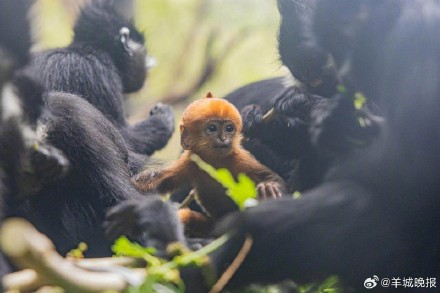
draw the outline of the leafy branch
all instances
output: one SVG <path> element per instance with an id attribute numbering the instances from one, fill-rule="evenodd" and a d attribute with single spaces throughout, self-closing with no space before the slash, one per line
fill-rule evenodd
<path id="1" fill-rule="evenodd" d="M 198 155 L 192 155 L 191 158 L 198 166 L 198 167 L 204 171 L 214 179 L 220 183 L 226 190 L 226 194 L 236 203 L 240 210 L 244 210 L 248 201 L 248 200 L 257 198 L 257 192 L 255 184 L 248 176 L 242 173 L 238 174 L 236 182 L 230 171 L 225 168 L 216 169 L 202 160 Z"/>

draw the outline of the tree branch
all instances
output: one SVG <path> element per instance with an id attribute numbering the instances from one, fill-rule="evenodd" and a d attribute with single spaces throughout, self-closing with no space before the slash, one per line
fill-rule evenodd
<path id="1" fill-rule="evenodd" d="M 93 265 L 91 260 L 83 261 L 82 266 L 80 261 L 73 262 L 63 258 L 55 251 L 53 243 L 45 236 L 37 231 L 31 224 L 22 219 L 8 219 L 4 223 L 0 231 L 0 243 L 2 251 L 15 262 L 18 266 L 34 270 L 34 273 L 28 270 L 5 277 L 3 285 L 7 289 L 35 289 L 42 285 L 52 285 L 62 287 L 68 292 L 80 292 L 85 293 L 100 292 L 109 290 L 118 291 L 122 291 L 128 287 L 130 281 L 137 280 L 138 285 L 142 283 L 145 277 L 145 270 L 138 272 L 133 270 L 129 280 L 124 274 L 117 271 L 124 269 L 121 267 L 108 267 L 108 258 L 105 262 L 99 261 L 104 267 Z"/>

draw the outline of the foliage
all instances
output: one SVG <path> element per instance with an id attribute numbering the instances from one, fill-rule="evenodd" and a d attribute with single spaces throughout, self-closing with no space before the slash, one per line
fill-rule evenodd
<path id="1" fill-rule="evenodd" d="M 311 284 L 303 286 L 300 286 L 299 290 L 297 290 L 301 293 L 340 293 L 344 292 L 344 291 L 337 276 L 331 276 L 321 283 L 319 284 Z"/>
<path id="2" fill-rule="evenodd" d="M 255 199 L 257 195 L 255 184 L 249 177 L 244 174 L 240 173 L 237 177 L 237 182 L 230 172 L 230 171 L 224 168 L 216 169 L 210 165 L 205 162 L 196 155 L 192 155 L 191 158 L 198 166 L 201 169 L 210 175 L 214 179 L 220 183 L 226 190 L 226 194 L 236 203 L 240 210 L 244 210 L 246 206 L 247 201 L 251 199 Z"/>
<path id="3" fill-rule="evenodd" d="M 356 92 L 352 97 L 350 96 L 351 99 L 353 99 L 353 104 L 356 110 L 361 110 L 367 101 L 367 99 L 364 94 L 360 92 Z M 338 94 L 339 93 L 343 95 L 346 96 L 348 92 L 345 86 L 340 84 L 337 87 Z"/>
<path id="4" fill-rule="evenodd" d="M 130 287 L 126 292 L 133 293 L 151 293 L 156 292 L 160 293 L 171 292 L 185 292 L 185 287 L 183 282 L 180 277 L 178 269 L 189 266 L 196 266 L 200 268 L 205 277 L 208 282 L 214 282 L 214 274 L 209 266 L 207 255 L 225 243 L 230 236 L 224 235 L 201 249 L 193 252 L 188 250 L 178 243 L 172 244 L 168 248 L 170 254 L 175 256 L 170 261 L 154 256 L 155 250 L 150 248 L 145 248 L 136 243 L 131 242 L 125 237 L 120 237 L 112 248 L 114 253 L 119 256 L 128 256 L 145 259 L 147 265 L 146 272 L 147 276 L 143 284 L 138 287 Z"/>
<path id="5" fill-rule="evenodd" d="M 297 191 L 296 190 L 293 194 L 293 198 L 296 199 L 301 198 L 302 195 L 301 192 Z"/>
<path id="6" fill-rule="evenodd" d="M 84 242 L 80 242 L 77 248 L 71 250 L 67 253 L 67 257 L 70 258 L 76 259 L 80 259 L 84 258 L 84 252 L 88 249 L 88 245 Z"/>
<path id="7" fill-rule="evenodd" d="M 227 293 L 276 293 L 287 292 L 310 293 L 340 293 L 345 292 L 344 288 L 341 285 L 339 279 L 335 276 L 331 276 L 325 280 L 321 283 L 314 283 L 305 285 L 297 286 L 294 282 L 290 281 L 286 281 L 277 285 L 263 286 L 255 285 L 251 285 L 243 289 L 237 290 L 232 291 Z"/>
<path id="8" fill-rule="evenodd" d="M 116 240 L 114 245 L 113 245 L 112 249 L 116 256 L 128 256 L 133 257 L 144 258 L 147 263 L 151 261 L 152 263 L 156 264 L 154 258 L 150 259 L 147 257 L 156 254 L 156 249 L 152 247 L 147 248 L 140 245 L 132 242 L 128 239 L 124 235 Z"/>
<path id="9" fill-rule="evenodd" d="M 362 93 L 358 92 L 354 94 L 354 105 L 355 109 L 359 110 L 362 109 L 367 100 L 365 96 Z"/>
<path id="10" fill-rule="evenodd" d="M 218 248 L 226 242 L 229 236 L 225 235 L 220 238 L 212 242 L 198 251 L 190 252 L 180 244 L 173 244 L 168 249 L 171 254 L 176 256 L 170 261 L 154 256 L 156 252 L 154 248 L 145 248 L 138 244 L 132 242 L 125 237 L 120 237 L 115 243 L 112 248 L 116 256 L 128 256 L 145 259 L 147 265 L 147 277 L 143 284 L 139 287 L 129 289 L 128 293 L 155 292 L 184 292 L 184 284 L 180 278 L 178 269 L 184 267 L 194 265 L 201 268 L 208 282 L 214 282 L 214 274 L 210 270 L 208 263 L 207 254 Z M 229 196 L 234 200 L 242 211 L 245 207 L 245 201 L 256 198 L 257 194 L 254 182 L 244 174 L 239 174 L 236 182 L 231 173 L 226 169 L 216 169 L 202 160 L 194 154 L 191 158 L 198 166 L 225 187 Z"/>

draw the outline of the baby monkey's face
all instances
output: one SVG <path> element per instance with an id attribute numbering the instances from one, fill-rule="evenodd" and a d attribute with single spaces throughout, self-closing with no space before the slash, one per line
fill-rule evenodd
<path id="1" fill-rule="evenodd" d="M 222 154 L 228 154 L 232 149 L 233 142 L 236 136 L 237 130 L 234 124 L 231 120 L 213 119 L 209 119 L 204 125 L 203 135 L 205 139 L 209 141 L 209 143 L 212 147 L 215 153 Z"/>

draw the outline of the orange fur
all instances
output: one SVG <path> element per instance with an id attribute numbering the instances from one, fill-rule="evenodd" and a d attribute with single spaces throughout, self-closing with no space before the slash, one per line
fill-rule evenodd
<path id="1" fill-rule="evenodd" d="M 242 120 L 239 112 L 235 106 L 230 103 L 226 100 L 212 97 L 208 99 L 209 95 L 205 98 L 199 99 L 189 105 L 184 111 L 182 121 L 180 125 L 185 126 L 191 129 L 197 128 L 197 126 L 201 124 L 209 118 L 216 118 L 225 120 L 228 119 L 232 121 L 235 125 L 237 129 L 237 132 L 241 132 L 242 128 Z"/>
<path id="2" fill-rule="evenodd" d="M 196 193 L 196 199 L 210 217 L 211 221 L 221 217 L 228 213 L 237 209 L 236 205 L 226 194 L 222 185 L 213 179 L 198 167 L 189 157 L 194 153 L 198 155 L 209 164 L 216 168 L 227 168 L 235 178 L 241 173 L 247 174 L 257 185 L 261 198 L 280 197 L 285 191 L 285 183 L 279 176 L 260 163 L 246 150 L 241 145 L 241 134 L 242 124 L 241 117 L 237 109 L 226 100 L 215 98 L 209 92 L 206 97 L 191 103 L 184 112 L 180 127 L 181 133 L 181 142 L 185 150 L 178 160 L 160 172 L 152 172 L 144 171 L 135 180 L 136 185 L 141 191 L 156 190 L 163 193 L 171 192 L 179 188 L 186 187 L 194 188 Z M 199 222 L 201 214 L 196 217 L 185 210 L 178 212 L 182 222 L 192 226 L 200 227 L 194 222 Z M 222 134 L 230 141 L 225 150 L 217 147 Z M 216 131 L 207 133 L 208 126 L 217 123 L 218 127 Z M 232 123 L 236 130 L 228 133 L 225 129 Z"/>
<path id="3" fill-rule="evenodd" d="M 194 236 L 204 236 L 209 233 L 213 225 L 213 221 L 206 216 L 200 213 L 193 211 L 188 208 L 183 208 L 178 210 L 178 217 L 180 221 L 184 225 L 186 232 L 191 234 Z"/>

